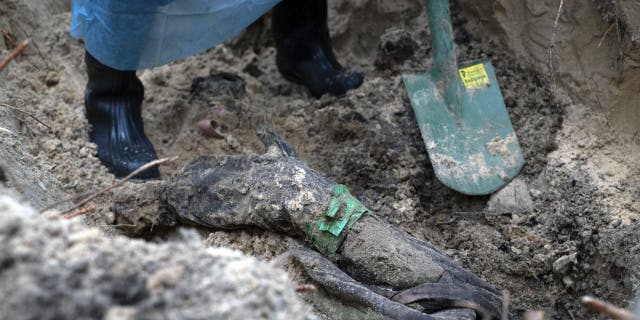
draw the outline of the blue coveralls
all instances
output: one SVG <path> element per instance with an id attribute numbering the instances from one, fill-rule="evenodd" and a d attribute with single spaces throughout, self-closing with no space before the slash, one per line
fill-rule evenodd
<path id="1" fill-rule="evenodd" d="M 84 39 L 86 49 L 98 60 L 109 67 L 120 70 L 135 70 L 159 66 L 176 60 L 185 58 L 208 49 L 236 35 L 282 0 L 72 0 L 72 13 L 71 34 L 77 38 Z"/>

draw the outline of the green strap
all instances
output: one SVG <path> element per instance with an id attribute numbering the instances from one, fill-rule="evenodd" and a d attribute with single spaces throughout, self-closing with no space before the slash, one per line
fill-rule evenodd
<path id="1" fill-rule="evenodd" d="M 305 224 L 307 231 L 307 235 L 318 250 L 330 256 L 334 255 L 350 229 L 361 217 L 365 212 L 370 212 L 360 201 L 350 194 L 349 190 L 346 186 L 338 184 L 333 187 L 333 196 L 330 201 L 325 215 L 316 221 L 307 221 Z"/>

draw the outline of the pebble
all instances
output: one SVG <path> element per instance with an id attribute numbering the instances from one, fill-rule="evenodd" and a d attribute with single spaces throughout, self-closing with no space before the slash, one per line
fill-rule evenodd
<path id="1" fill-rule="evenodd" d="M 56 72 L 52 71 L 48 73 L 45 78 L 45 83 L 48 87 L 52 87 L 57 85 L 60 81 L 59 75 Z"/>
<path id="2" fill-rule="evenodd" d="M 571 265 L 577 263 L 577 254 L 575 251 L 574 253 L 568 254 L 561 257 L 556 260 L 553 264 L 553 269 L 554 273 L 558 274 L 562 274 L 566 273 L 569 269 Z"/>
<path id="3" fill-rule="evenodd" d="M 502 213 L 525 213 L 533 211 L 534 205 L 526 182 L 520 178 L 516 178 L 497 192 L 492 195 L 487 205 L 487 209 L 489 212 Z"/>
<path id="4" fill-rule="evenodd" d="M 530 191 L 530 195 L 534 198 L 540 198 L 543 194 L 543 192 L 537 189 L 531 188 Z"/>
<path id="5" fill-rule="evenodd" d="M 571 278 L 567 276 L 566 278 L 565 276 L 562 280 L 565 285 L 565 286 L 569 287 L 573 286 L 574 282 Z"/>
<path id="6" fill-rule="evenodd" d="M 233 149 L 236 150 L 240 149 L 241 145 L 236 138 L 231 135 L 227 135 L 225 138 L 226 143 Z"/>

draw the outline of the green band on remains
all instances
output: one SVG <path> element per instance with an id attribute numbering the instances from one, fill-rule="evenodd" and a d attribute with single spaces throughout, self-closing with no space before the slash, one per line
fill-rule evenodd
<path id="1" fill-rule="evenodd" d="M 360 201 L 350 194 L 349 190 L 346 186 L 338 184 L 333 187 L 333 196 L 330 201 L 325 215 L 320 219 L 316 221 L 310 221 L 305 223 L 307 234 L 312 242 L 318 250 L 330 256 L 335 254 L 349 230 L 361 217 L 365 212 L 370 212 Z"/>

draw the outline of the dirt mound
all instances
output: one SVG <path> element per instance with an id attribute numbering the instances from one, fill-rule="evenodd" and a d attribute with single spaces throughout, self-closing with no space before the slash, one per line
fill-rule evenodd
<path id="1" fill-rule="evenodd" d="M 1 290 L 4 297 L 0 303 L 0 314 L 11 319 L 61 318 L 130 319 L 283 319 L 315 319 L 308 308 L 297 298 L 286 273 L 269 264 L 244 256 L 236 251 L 220 248 L 205 248 L 200 237 L 193 231 L 183 231 L 180 238 L 159 245 L 120 236 L 106 237 L 97 229 L 85 227 L 80 221 L 46 220 L 31 208 L 23 206 L 6 196 L 0 196 L 0 264 L 4 269 L 0 276 Z"/>

